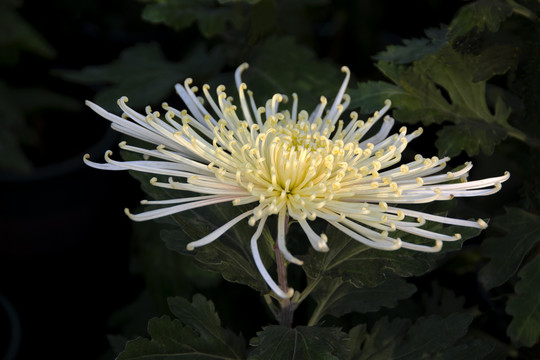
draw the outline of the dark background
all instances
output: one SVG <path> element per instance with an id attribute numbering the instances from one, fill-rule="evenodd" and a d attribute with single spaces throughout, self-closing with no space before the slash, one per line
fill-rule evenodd
<path id="1" fill-rule="evenodd" d="M 77 70 L 89 65 L 105 64 L 114 60 L 122 50 L 137 43 L 155 41 L 161 44 L 168 58 L 177 60 L 199 34 L 194 28 L 179 33 L 163 26 L 152 25 L 141 20 L 140 14 L 144 4 L 134 1 L 50 1 L 26 0 L 18 9 L 18 13 L 42 35 L 56 52 L 49 58 L 22 51 L 15 65 L 0 67 L 1 79 L 16 89 L 38 85 L 80 101 L 81 106 L 71 111 L 46 110 L 31 114 L 27 119 L 39 132 L 39 142 L 24 147 L 25 153 L 35 166 L 28 174 L 4 170 L 0 175 L 0 293 L 12 306 L 14 313 L 0 313 L 0 357 L 8 348 L 18 353 L 18 359 L 92 359 L 113 357 L 106 335 L 121 330 L 109 319 L 119 310 L 135 301 L 146 285 L 143 277 L 133 272 L 130 246 L 134 228 L 123 212 L 124 207 L 134 207 L 144 196 L 137 181 L 124 172 L 103 172 L 83 166 L 82 155 L 88 152 L 99 158 L 109 148 L 115 149 L 119 137 L 108 129 L 108 123 L 82 105 L 85 99 L 91 99 L 99 89 L 70 83 L 55 75 L 58 70 Z M 448 22 L 464 2 L 447 0 L 397 1 L 371 1 L 336 1 L 330 12 L 313 7 L 313 15 L 316 20 L 311 39 L 297 39 L 312 46 L 318 56 L 350 67 L 355 76 L 367 79 L 377 79 L 381 75 L 373 68 L 370 56 L 403 38 L 422 37 L 424 29 Z M 8 318 L 15 313 L 20 321 L 15 328 L 7 328 Z M 234 329 L 235 325 L 223 315 L 225 326 Z M 243 299 L 246 304 L 258 297 L 255 293 L 253 298 Z M 255 330 L 261 324 L 250 324 Z M 233 292 L 236 285 L 229 285 Z"/>

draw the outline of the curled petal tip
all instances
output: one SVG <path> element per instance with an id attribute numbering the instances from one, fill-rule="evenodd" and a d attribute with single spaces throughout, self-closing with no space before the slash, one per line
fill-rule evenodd
<path id="1" fill-rule="evenodd" d="M 129 209 L 130 208 L 125 208 L 124 211 L 125 214 L 131 219 L 133 219 L 133 213 L 132 215 Z"/>
<path id="2" fill-rule="evenodd" d="M 326 243 L 322 242 L 320 244 L 319 242 L 319 247 L 318 251 L 323 252 L 328 252 L 329 250 L 329 248 Z"/>
<path id="3" fill-rule="evenodd" d="M 488 224 L 483 220 L 482 219 L 478 219 L 477 222 L 481 227 L 482 229 L 486 229 L 488 226 Z"/>
<path id="4" fill-rule="evenodd" d="M 289 299 L 293 297 L 294 293 L 294 289 L 293 288 L 289 288 L 286 294 Z"/>
<path id="5" fill-rule="evenodd" d="M 191 243 L 189 243 L 186 245 L 186 249 L 189 251 L 192 251 L 196 248 L 192 245 L 191 244 Z"/>

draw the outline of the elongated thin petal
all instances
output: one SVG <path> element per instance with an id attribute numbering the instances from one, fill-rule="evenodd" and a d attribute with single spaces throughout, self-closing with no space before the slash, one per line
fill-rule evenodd
<path id="1" fill-rule="evenodd" d="M 428 230 L 425 224 L 432 223 L 482 229 L 488 226 L 485 222 L 453 218 L 414 210 L 415 205 L 461 197 L 487 196 L 498 192 L 510 174 L 468 181 L 469 173 L 473 165 L 469 161 L 457 171 L 444 170 L 450 166 L 450 158 L 424 157 L 418 153 L 412 161 L 402 162 L 402 155 L 409 143 L 423 134 L 421 127 L 411 132 L 405 127 L 392 131 L 395 121 L 388 113 L 393 103 L 387 99 L 382 108 L 365 121 L 359 120 L 356 111 L 341 119 L 352 99 L 346 92 L 351 75 L 347 66 L 341 69 L 345 74 L 335 98 L 320 96 L 318 105 L 310 112 L 302 109 L 297 95 L 275 94 L 258 106 L 241 75 L 250 67 L 245 63 L 238 67 L 234 76 L 236 101 L 226 93 L 224 85 L 217 86 L 213 97 L 209 85 L 203 85 L 201 97 L 190 78 L 175 87 L 187 110 L 178 110 L 163 103 L 164 116 L 148 107 L 142 114 L 129 107 L 125 96 L 117 101 L 122 113 L 121 117 L 111 113 L 91 102 L 86 103 L 95 112 L 110 121 L 112 129 L 150 144 L 150 148 L 128 145 L 122 141 L 120 148 L 143 156 L 143 160 L 121 161 L 113 159 L 109 150 L 105 155 L 105 164 L 92 162 L 87 154 L 83 160 L 88 166 L 104 170 L 131 170 L 170 177 L 167 181 L 151 178 L 150 185 L 182 194 L 169 199 L 141 201 L 146 205 L 159 207 L 139 214 L 126 213 L 134 221 L 144 221 L 224 202 L 250 207 L 206 236 L 187 245 L 189 249 L 206 245 L 214 241 L 239 222 L 248 218 L 251 226 L 258 224 L 249 244 L 257 269 L 270 289 L 280 298 L 290 298 L 294 292 L 291 288 L 285 291 L 276 284 L 262 262 L 257 243 L 269 216 L 277 215 L 277 247 L 287 261 L 299 265 L 304 264 L 288 250 L 286 235 L 289 218 L 294 219 L 316 251 L 328 251 L 333 242 L 324 234 L 316 234 L 311 222 L 321 219 L 365 246 L 387 251 L 403 249 L 426 252 L 440 252 L 444 242 L 460 240 L 461 235 Z M 418 240 L 403 241 L 396 235 L 398 231 L 414 235 Z M 182 197 L 186 192 L 196 194 Z"/>
<path id="2" fill-rule="evenodd" d="M 256 265 L 261 275 L 267 284 L 273 292 L 277 295 L 282 298 L 292 298 L 294 291 L 291 287 L 286 294 L 274 281 L 266 269 L 263 263 L 259 252 L 257 243 L 264 228 L 267 217 L 265 217 L 260 220 L 256 231 L 252 237 L 250 243 L 253 256 Z"/>
<path id="3" fill-rule="evenodd" d="M 251 215 L 253 211 L 250 210 L 236 217 L 204 237 L 196 241 L 191 242 L 187 244 L 187 250 L 193 250 L 194 248 L 206 245 L 214 241 L 222 235 L 228 230 L 235 225 L 240 221 Z"/>

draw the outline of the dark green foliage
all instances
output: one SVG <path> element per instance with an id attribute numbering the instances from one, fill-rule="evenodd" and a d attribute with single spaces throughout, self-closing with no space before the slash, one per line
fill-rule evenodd
<path id="1" fill-rule="evenodd" d="M 481 359 L 493 350 L 493 344 L 488 341 L 467 339 L 463 339 L 472 320 L 470 315 L 456 313 L 445 318 L 436 315 L 418 319 L 413 325 L 409 320 L 403 319 L 390 320 L 384 317 L 376 323 L 368 332 L 364 324 L 351 329 L 350 334 L 353 352 L 351 359 L 365 360 L 386 359 L 412 359 Z"/>
<path id="2" fill-rule="evenodd" d="M 158 43 L 149 43 L 136 45 L 123 51 L 117 60 L 107 65 L 93 66 L 86 67 L 80 71 L 64 71 L 58 74 L 67 80 L 86 85 L 107 85 L 95 97 L 95 102 L 111 111 L 115 111 L 117 107 L 116 102 L 121 96 L 127 96 L 130 101 L 129 105 L 135 108 L 140 108 L 150 104 L 160 105 L 162 101 L 174 92 L 174 84 L 183 82 L 187 77 L 197 74 L 201 77 L 216 73 L 222 67 L 217 54 L 206 51 L 202 46 L 190 51 L 181 62 L 172 62 L 166 59 Z"/>
<path id="3" fill-rule="evenodd" d="M 170 310 L 178 318 L 173 320 L 166 316 L 150 320 L 147 330 L 152 339 L 139 338 L 128 342 L 124 351 L 118 356 L 118 360 L 137 359 L 195 359 L 199 360 L 208 359 L 245 359 L 244 342 L 242 338 L 221 327 L 220 319 L 216 313 L 213 303 L 200 295 L 195 295 L 192 304 L 182 298 L 171 298 L 169 302 Z"/>
<path id="4" fill-rule="evenodd" d="M 540 241 L 540 218 L 530 213 L 518 208 L 507 208 L 506 214 L 496 218 L 495 226 L 505 232 L 504 236 L 496 237 L 489 237 L 482 245 L 483 254 L 491 260 L 480 270 L 479 278 L 486 289 L 491 289 L 504 283 L 516 274 L 527 253 Z"/>
<path id="5" fill-rule="evenodd" d="M 540 233 L 538 180 L 540 173 L 537 151 L 540 146 L 540 22 L 540 6 L 536 0 L 481 0 L 465 2 L 447 25 L 430 24 L 423 36 L 380 44 L 374 56 L 376 75 L 354 60 L 367 35 L 354 33 L 377 25 L 354 26 L 362 9 L 377 10 L 377 5 L 358 2 L 247 0 L 142 0 L 141 19 L 170 35 L 163 42 L 148 38 L 123 47 L 117 59 L 103 65 L 88 65 L 81 69 L 54 72 L 70 82 L 94 87 L 96 103 L 114 111 L 116 100 L 125 94 L 136 111 L 149 104 L 157 108 L 165 100 L 178 109 L 185 107 L 174 99 L 174 85 L 190 77 L 196 86 L 226 84 L 228 96 L 238 97 L 232 80 L 235 67 L 246 61 L 251 66 L 242 74 L 259 107 L 276 92 L 288 96 L 290 106 L 292 93 L 299 94 L 299 108 L 311 112 L 324 95 L 331 102 L 345 75 L 339 69 L 343 63 L 352 69 L 351 109 L 366 115 L 380 109 L 389 98 L 398 129 L 403 123 L 427 127 L 427 133 L 412 144 L 421 149 L 435 146 L 441 156 L 474 156 L 471 180 L 499 175 L 500 162 L 512 163 L 518 170 L 493 200 L 462 201 L 421 210 L 461 218 L 475 217 L 492 218 L 486 238 L 478 237 L 480 230 L 428 223 L 424 229 L 451 234 L 462 233 L 462 241 L 447 243 L 439 254 L 428 254 L 405 250 L 385 252 L 361 244 L 331 227 L 327 229 L 329 252 L 315 252 L 294 227 L 290 227 L 287 241 L 293 253 L 304 261 L 304 266 L 289 265 L 289 283 L 296 291 L 289 305 L 296 313 L 291 327 L 262 321 L 273 314 L 278 322 L 281 303 L 271 293 L 256 268 L 248 243 L 255 229 L 244 220 L 209 245 L 188 252 L 185 245 L 204 236 L 250 208 L 222 204 L 174 215 L 149 227 L 136 226 L 136 264 L 146 283 L 146 292 L 124 317 L 146 316 L 153 311 L 136 313 L 150 302 L 160 315 L 148 323 L 148 337 L 128 341 L 118 359 L 499 359 L 535 351 L 540 333 L 539 297 L 540 265 L 536 251 Z M 13 150 L 13 157 L 0 159 L 0 167 L 27 169 L 21 144 L 33 140 L 33 132 L 24 125 L 25 113 L 48 106 L 70 109 L 70 100 L 36 88 L 18 90 L 3 81 L 0 85 L 1 145 Z M 12 3 L 4 1 L 0 18 L 18 32 L 0 36 L 0 45 L 9 50 L 0 54 L 1 65 L 10 64 L 24 51 L 47 57 L 54 55 L 53 48 L 14 13 Z M 222 279 L 246 286 L 246 294 L 254 289 L 265 300 L 248 308 L 239 307 L 232 294 L 222 294 Z M 275 226 L 271 219 L 258 243 L 265 268 L 276 278 L 274 251 Z M 182 192 L 157 188 L 149 184 L 150 174 L 133 173 L 151 199 L 167 199 L 184 196 Z M 213 292 L 218 309 L 224 300 L 223 327 L 212 302 L 197 294 L 191 302 L 179 297 L 165 297 Z M 245 338 L 225 329 L 242 323 L 255 318 L 253 328 L 243 330 Z M 426 241 L 407 234 L 392 234 L 414 243 Z M 128 335 L 110 338 L 116 350 Z M 320 231 L 327 225 L 322 221 L 313 225 Z M 164 248 L 151 242 L 159 236 Z M 137 158 L 132 155 L 122 154 L 128 161 Z"/>
<path id="6" fill-rule="evenodd" d="M 515 286 L 516 295 L 509 300 L 507 305 L 506 310 L 513 318 L 507 330 L 508 334 L 517 345 L 530 347 L 538 342 L 540 335 L 540 289 L 538 285 L 540 282 L 540 257 L 536 257 L 535 259 L 525 265 L 518 275 L 520 279 Z"/>
<path id="7" fill-rule="evenodd" d="M 346 358 L 347 350 L 344 343 L 347 335 L 336 328 L 312 327 L 300 326 L 292 329 L 284 326 L 270 325 L 257 334 L 257 337 L 250 340 L 250 345 L 254 347 L 249 356 L 248 360 L 278 360 L 282 359 L 301 360 L 305 359 L 320 360 L 337 360 Z"/>

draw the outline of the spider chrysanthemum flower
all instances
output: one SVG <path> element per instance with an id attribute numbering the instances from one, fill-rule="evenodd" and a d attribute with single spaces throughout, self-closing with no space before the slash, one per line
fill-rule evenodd
<path id="1" fill-rule="evenodd" d="M 290 100 L 284 94 L 276 94 L 261 107 L 257 107 L 252 94 L 241 80 L 241 74 L 249 66 L 243 63 L 235 73 L 238 101 L 237 105 L 226 95 L 224 85 L 217 88 L 217 101 L 212 97 L 208 84 L 202 87 L 202 97 L 197 96 L 198 89 L 189 78 L 175 88 L 188 110 L 178 110 L 163 103 L 164 117 L 147 107 L 145 116 L 127 106 L 127 97 L 117 101 L 124 114 L 119 117 L 90 102 L 88 106 L 111 122 L 115 130 L 158 146 L 152 149 L 131 146 L 122 141 L 120 148 L 144 155 L 144 160 L 120 162 L 112 159 L 110 151 L 105 154 L 106 164 L 96 164 L 85 155 L 85 162 L 94 168 L 112 170 L 132 170 L 169 176 L 168 182 L 159 182 L 155 177 L 150 181 L 154 186 L 197 193 L 201 196 L 142 202 L 163 207 L 138 214 L 126 212 L 131 219 L 138 221 L 149 220 L 209 205 L 228 202 L 238 205 L 251 204 L 251 208 L 202 238 L 187 245 L 189 250 L 211 243 L 244 218 L 255 228 L 250 245 L 256 265 L 269 287 L 281 298 L 291 297 L 294 290 L 283 291 L 271 277 L 261 261 L 257 244 L 268 216 L 277 216 L 277 245 L 284 257 L 290 262 L 301 265 L 301 261 L 287 250 L 285 235 L 288 218 L 294 219 L 301 227 L 315 250 L 328 252 L 327 235 L 315 233 L 309 223 L 319 217 L 362 244 L 381 250 L 396 250 L 402 248 L 426 252 L 438 252 L 443 242 L 461 239 L 459 233 L 452 236 L 423 229 L 425 222 L 435 222 L 483 229 L 487 226 L 483 220 L 473 221 L 445 217 L 401 208 L 401 204 L 418 204 L 461 197 L 482 196 L 497 192 L 510 175 L 466 182 L 471 163 L 457 171 L 442 172 L 450 158 L 425 158 L 418 154 L 411 162 L 400 164 L 401 155 L 408 143 L 422 133 L 421 128 L 409 134 L 404 126 L 395 134 L 389 135 L 395 119 L 385 114 L 391 106 L 390 101 L 365 122 L 357 119 L 357 114 L 352 112 L 348 121 L 340 120 L 351 99 L 345 92 L 350 76 L 349 68 L 343 67 L 345 78 L 332 105 L 324 96 L 311 114 L 298 110 L 298 97 L 292 93 L 292 106 L 285 111 L 279 108 Z M 403 241 L 392 234 L 397 230 L 431 240 L 432 245 L 422 245 Z M 367 132 L 379 119 L 383 123 L 376 134 L 364 140 Z"/>

